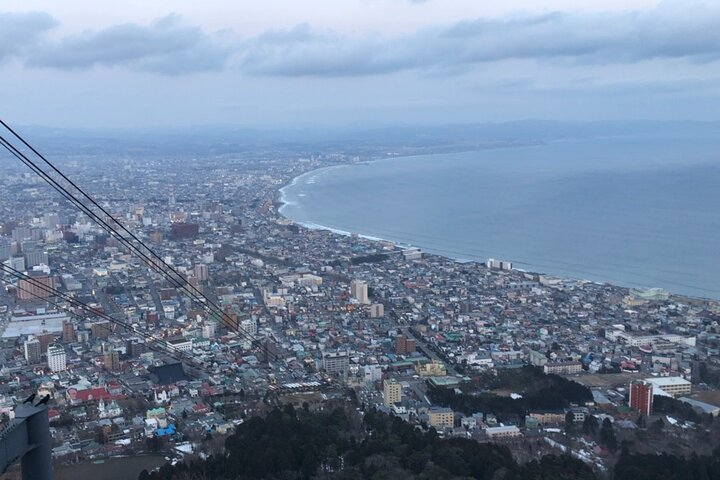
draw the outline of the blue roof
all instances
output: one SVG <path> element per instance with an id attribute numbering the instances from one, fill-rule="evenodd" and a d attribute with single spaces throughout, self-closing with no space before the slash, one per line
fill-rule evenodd
<path id="1" fill-rule="evenodd" d="M 165 428 L 159 428 L 155 430 L 154 435 L 159 437 L 162 436 L 166 436 L 173 435 L 177 432 L 176 431 L 174 424 L 167 424 L 169 425 Z"/>

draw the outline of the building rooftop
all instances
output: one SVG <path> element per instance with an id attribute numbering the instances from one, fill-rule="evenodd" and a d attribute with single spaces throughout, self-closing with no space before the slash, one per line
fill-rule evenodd
<path id="1" fill-rule="evenodd" d="M 156 367 L 152 369 L 153 379 L 158 385 L 168 385 L 180 381 L 187 380 L 182 365 L 180 362 Z"/>
<path id="2" fill-rule="evenodd" d="M 687 385 L 691 385 L 691 382 L 681 377 L 653 377 L 645 379 L 656 386 L 661 387 Z"/>

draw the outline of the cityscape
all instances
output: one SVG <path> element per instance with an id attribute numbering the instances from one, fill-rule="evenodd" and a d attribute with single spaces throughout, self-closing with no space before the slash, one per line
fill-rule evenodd
<path id="1" fill-rule="evenodd" d="M 458 437 L 507 446 L 518 461 L 540 460 L 545 454 L 570 455 L 601 476 L 611 469 L 623 449 L 637 453 L 710 454 L 717 445 L 720 370 L 719 307 L 717 300 L 677 296 L 659 288 L 635 289 L 523 271 L 507 261 L 461 262 L 393 243 L 298 226 L 279 214 L 279 189 L 304 172 L 334 164 L 365 161 L 364 154 L 343 151 L 312 154 L 297 152 L 248 154 L 244 160 L 223 155 L 186 161 L 155 157 L 62 158 L 60 169 L 180 275 L 182 286 L 136 255 L 32 174 L 9 162 L 0 181 L 3 192 L 12 192 L 2 204 L 1 260 L 4 266 L 2 301 L 2 411 L 5 421 L 13 418 L 15 404 L 32 395 L 47 400 L 54 464 L 61 466 L 130 456 L 149 459 L 148 467 L 212 455 L 248 419 L 286 406 L 320 412 L 335 405 L 352 405 L 355 412 L 381 411 L 422 430 L 433 429 L 442 438 Z M 222 316 L 186 294 L 188 285 L 222 309 Z M 8 272 L 26 272 L 26 278 L 13 278 Z"/>
<path id="2" fill-rule="evenodd" d="M 720 0 L 345 0 L 181 1 L 3 0 L 0 5 L 0 480 L 720 480 Z"/>

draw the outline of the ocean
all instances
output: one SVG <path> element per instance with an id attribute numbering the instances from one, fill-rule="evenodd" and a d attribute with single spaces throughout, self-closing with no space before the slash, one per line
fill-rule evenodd
<path id="1" fill-rule="evenodd" d="M 362 164 L 336 166 L 305 173 L 280 190 L 284 204 L 280 211 L 285 217 L 311 228 L 324 228 L 390 240 L 463 261 L 484 261 L 489 257 L 513 262 L 519 269 L 566 277 L 608 282 L 630 287 L 660 287 L 679 294 L 720 299 L 720 138 L 664 137 L 641 136 L 557 141 L 535 146 L 509 147 L 469 152 L 383 159 Z"/>

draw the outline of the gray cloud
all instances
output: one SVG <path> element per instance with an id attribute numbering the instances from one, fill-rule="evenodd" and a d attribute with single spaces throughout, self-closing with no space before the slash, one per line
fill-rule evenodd
<path id="1" fill-rule="evenodd" d="M 376 36 L 344 37 L 328 32 L 314 31 L 305 25 L 283 32 L 268 32 L 243 45 L 240 64 L 243 69 L 252 74 L 284 76 L 348 76 L 379 74 L 412 69 L 422 69 L 432 71 L 460 72 L 474 64 L 513 59 L 530 59 L 542 61 L 603 64 L 636 62 L 660 58 L 681 58 L 697 62 L 717 60 L 720 56 L 720 8 L 688 2 L 664 2 L 655 10 L 596 13 L 555 13 L 535 15 L 518 15 L 495 19 L 481 19 L 461 22 L 447 27 L 426 29 L 403 37 L 384 39 Z"/>
<path id="2" fill-rule="evenodd" d="M 45 13 L 0 13 L 0 61 L 4 60 L 11 57 L 20 55 L 39 41 L 42 34 L 56 25 L 55 20 L 49 15 Z"/>
<path id="3" fill-rule="evenodd" d="M 308 24 L 301 24 L 290 30 L 270 31 L 243 43 L 239 49 L 239 60 L 240 68 L 248 73 L 287 76 L 300 76 L 305 75 L 330 76 L 361 75 L 371 73 L 387 73 L 397 70 L 398 59 L 397 52 L 392 49 L 392 44 L 377 36 L 366 36 L 359 38 L 345 37 L 332 32 L 324 32 L 313 30 Z"/>
<path id="4" fill-rule="evenodd" d="M 46 43 L 37 49 L 28 57 L 27 62 L 30 66 L 64 69 L 82 69 L 97 66 L 126 67 L 130 69 L 172 75 L 202 71 L 220 70 L 224 68 L 231 51 L 224 43 L 221 35 L 211 35 L 196 27 L 181 25 L 178 16 L 169 16 L 158 20 L 147 26 L 132 24 L 117 25 L 103 30 L 87 32 L 78 35 L 66 37 L 56 43 Z"/>
<path id="5" fill-rule="evenodd" d="M 480 64 L 517 59 L 566 65 L 589 64 L 624 64 L 656 59 L 678 59 L 699 63 L 720 59 L 720 6 L 707 5 L 689 0 L 670 0 L 651 10 L 596 13 L 560 12 L 545 14 L 519 14 L 497 18 L 484 18 L 424 29 L 411 34 L 389 37 L 376 34 L 345 35 L 302 24 L 287 30 L 272 30 L 247 40 L 238 40 L 231 32 L 209 33 L 196 26 L 187 26 L 176 16 L 169 16 L 147 25 L 125 24 L 65 37 L 57 41 L 40 41 L 42 34 L 54 26 L 56 21 L 47 14 L 0 14 L 0 60 L 15 56 L 30 66 L 72 70 L 106 66 L 171 75 L 231 68 L 250 75 L 289 77 L 303 76 L 324 77 L 375 75 L 417 69 L 428 75 L 462 74 Z"/>

